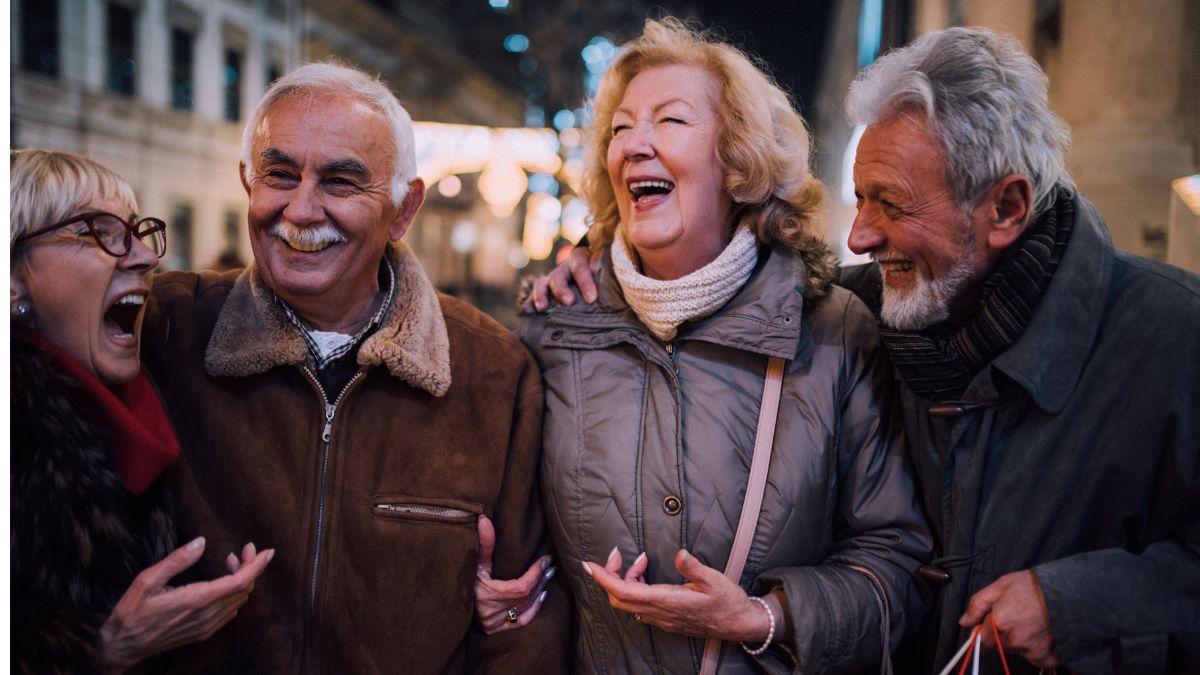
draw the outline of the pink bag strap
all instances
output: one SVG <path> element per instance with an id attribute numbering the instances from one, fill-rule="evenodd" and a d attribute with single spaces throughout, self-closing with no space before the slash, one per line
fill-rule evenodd
<path id="1" fill-rule="evenodd" d="M 785 363 L 784 359 L 770 356 L 768 364 L 747 488 L 733 544 L 724 572 L 725 576 L 735 583 L 739 583 L 748 555 L 761 508 L 771 456 Z M 706 639 L 700 675 L 715 675 L 723 641 L 714 638 Z"/>

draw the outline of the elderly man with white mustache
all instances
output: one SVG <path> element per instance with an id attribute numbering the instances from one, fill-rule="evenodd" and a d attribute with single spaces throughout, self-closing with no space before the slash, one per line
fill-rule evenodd
<path id="1" fill-rule="evenodd" d="M 880 315 L 880 333 L 896 372 L 910 450 L 939 557 L 921 573 L 937 593 L 924 641 L 907 652 L 898 671 L 918 673 L 946 665 L 960 645 L 979 634 L 985 647 L 1000 639 L 1014 674 L 1058 667 L 1085 673 L 1197 673 L 1200 665 L 1200 278 L 1183 270 L 1115 250 L 1104 221 L 1065 171 L 1069 129 L 1048 105 L 1046 76 L 1016 41 L 978 28 L 936 31 L 884 56 L 857 76 L 846 102 L 853 123 L 866 125 L 853 165 L 858 211 L 848 242 L 853 251 L 873 257 L 874 264 L 844 270 L 839 282 L 855 290 Z M 547 284 L 561 303 L 574 300 L 566 281 L 570 269 L 588 302 L 595 296 L 586 255 L 574 255 L 533 294 L 539 308 L 548 302 Z M 1001 660 L 988 656 L 982 671 L 1000 673 Z"/>
<path id="2" fill-rule="evenodd" d="M 537 366 L 516 338 L 478 310 L 435 291 L 412 252 L 400 242 L 425 195 L 416 167 L 411 119 L 385 85 L 356 70 L 334 64 L 309 64 L 272 84 L 245 127 L 241 177 L 249 198 L 248 221 L 255 262 L 241 272 L 165 274 L 157 281 L 145 324 L 146 365 L 156 378 L 184 449 L 178 487 L 181 528 L 186 538 L 203 531 L 213 552 L 222 552 L 247 539 L 275 549 L 275 572 L 224 630 L 183 658 L 195 669 L 211 672 L 358 672 L 453 673 L 481 669 L 516 673 L 565 669 L 567 594 L 538 592 L 553 573 L 541 553 L 544 525 L 535 478 L 540 449 L 542 394 Z M 495 589 L 480 580 L 516 577 L 533 563 L 528 601 L 506 605 L 497 621 L 475 621 L 476 588 Z M 219 554 L 199 562 L 201 575 L 219 575 L 227 564 Z M 477 572 L 481 549 L 493 550 L 483 572 Z M 548 615 L 526 626 L 539 610 Z"/>

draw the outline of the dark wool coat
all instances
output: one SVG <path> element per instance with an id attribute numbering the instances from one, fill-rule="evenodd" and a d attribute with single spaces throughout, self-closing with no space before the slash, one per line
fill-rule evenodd
<path id="1" fill-rule="evenodd" d="M 940 668 L 968 636 L 956 623 L 972 595 L 1008 572 L 1033 569 L 1045 597 L 1057 656 L 1068 670 L 1086 673 L 1200 673 L 1200 278 L 1183 270 L 1115 250 L 1103 221 L 1087 199 L 1075 197 L 1076 221 L 1063 259 L 1022 336 L 978 373 L 964 394 L 961 414 L 935 416 L 927 402 L 898 381 L 910 446 L 925 506 L 939 546 L 937 563 L 950 573 L 950 581 L 941 587 L 929 627 L 937 633 L 936 662 Z M 1010 657 L 1012 673 L 1037 673 L 1022 658 Z M 858 270 L 840 280 L 847 284 L 869 280 Z M 985 672 L 1001 672 L 995 657 L 985 659 Z M 877 284 L 861 295 L 877 298 Z"/>
<path id="2" fill-rule="evenodd" d="M 60 370 L 24 327 L 13 325 L 11 356 L 11 628 L 13 672 L 27 673 L 87 673 L 101 670 L 98 629 L 138 572 L 161 559 L 174 548 L 173 518 L 169 500 L 165 498 L 162 477 L 140 497 L 130 495 L 115 472 L 108 437 L 90 421 L 95 413 L 77 381 Z"/>

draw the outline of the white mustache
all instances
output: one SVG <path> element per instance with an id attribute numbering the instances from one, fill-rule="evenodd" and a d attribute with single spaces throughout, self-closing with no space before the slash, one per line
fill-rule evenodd
<path id="1" fill-rule="evenodd" d="M 306 245 L 346 242 L 346 238 L 342 233 L 332 226 L 327 224 L 309 228 L 298 228 L 286 222 L 278 222 L 269 229 L 272 236 L 291 242 Z"/>

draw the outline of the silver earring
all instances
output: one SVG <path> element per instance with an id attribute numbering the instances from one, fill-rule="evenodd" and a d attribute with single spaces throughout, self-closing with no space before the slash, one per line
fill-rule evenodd
<path id="1" fill-rule="evenodd" d="M 23 317 L 28 315 L 31 309 L 27 303 L 23 302 L 18 302 L 16 305 L 16 311 L 18 315 Z"/>

